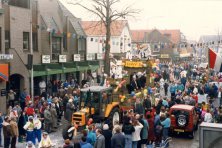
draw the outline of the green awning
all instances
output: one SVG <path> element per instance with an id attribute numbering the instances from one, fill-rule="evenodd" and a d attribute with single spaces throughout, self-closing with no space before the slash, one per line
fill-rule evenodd
<path id="1" fill-rule="evenodd" d="M 99 65 L 90 65 L 89 68 L 91 71 L 96 71 L 99 67 Z"/>
<path id="2" fill-rule="evenodd" d="M 81 71 L 86 71 L 90 68 L 87 66 L 77 66 L 77 71 L 83 72 Z"/>
<path id="3" fill-rule="evenodd" d="M 47 75 L 45 68 L 45 66 L 43 65 L 33 65 L 33 75 L 34 77 L 43 76 Z"/>

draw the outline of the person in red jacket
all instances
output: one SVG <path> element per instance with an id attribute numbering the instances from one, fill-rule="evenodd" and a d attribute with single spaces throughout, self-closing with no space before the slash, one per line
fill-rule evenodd
<path id="1" fill-rule="evenodd" d="M 34 106 L 33 108 L 32 103 L 33 102 L 29 101 L 28 106 L 25 108 L 25 112 L 27 116 L 33 116 L 35 113 Z"/>

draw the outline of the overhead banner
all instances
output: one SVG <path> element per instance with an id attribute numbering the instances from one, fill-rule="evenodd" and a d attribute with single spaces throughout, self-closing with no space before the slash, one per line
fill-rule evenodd
<path id="1" fill-rule="evenodd" d="M 8 81 L 9 73 L 9 69 L 8 64 L 0 64 L 0 79 L 5 80 L 3 81 Z"/>
<path id="2" fill-rule="evenodd" d="M 144 67 L 143 64 L 143 62 L 137 61 L 138 62 L 132 61 L 125 61 L 124 67 L 125 66 L 126 67 L 139 68 Z"/>

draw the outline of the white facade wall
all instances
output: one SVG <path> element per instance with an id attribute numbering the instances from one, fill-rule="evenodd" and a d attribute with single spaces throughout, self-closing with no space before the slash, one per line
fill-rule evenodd
<path id="1" fill-rule="evenodd" d="M 111 38 L 110 42 L 111 48 L 110 52 L 113 53 L 123 53 L 128 51 L 131 50 L 131 37 L 130 32 L 128 26 L 125 26 L 121 34 L 121 36 L 111 36 Z M 87 36 L 87 53 L 103 53 L 103 47 L 105 47 L 105 43 L 104 42 L 106 38 L 106 36 Z"/>

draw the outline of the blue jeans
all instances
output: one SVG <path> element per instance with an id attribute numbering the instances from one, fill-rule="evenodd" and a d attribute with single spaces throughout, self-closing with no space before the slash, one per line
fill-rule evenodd
<path id="1" fill-rule="evenodd" d="M 125 148 L 131 148 L 132 146 L 132 135 L 125 135 Z"/>
<path id="2" fill-rule="evenodd" d="M 166 140 L 168 138 L 169 128 L 163 128 L 163 140 Z M 167 143 L 166 147 L 169 147 L 169 143 Z"/>
<path id="3" fill-rule="evenodd" d="M 41 135 L 42 137 L 41 133 L 41 129 L 34 129 L 35 139 L 37 138 L 39 143 L 40 143 L 41 139 Z"/>
<path id="4" fill-rule="evenodd" d="M 35 131 L 27 131 L 27 133 L 26 142 L 31 141 L 35 146 L 36 142 L 34 132 Z"/>
<path id="5" fill-rule="evenodd" d="M 138 141 L 133 141 L 132 144 L 132 148 L 137 148 Z"/>

